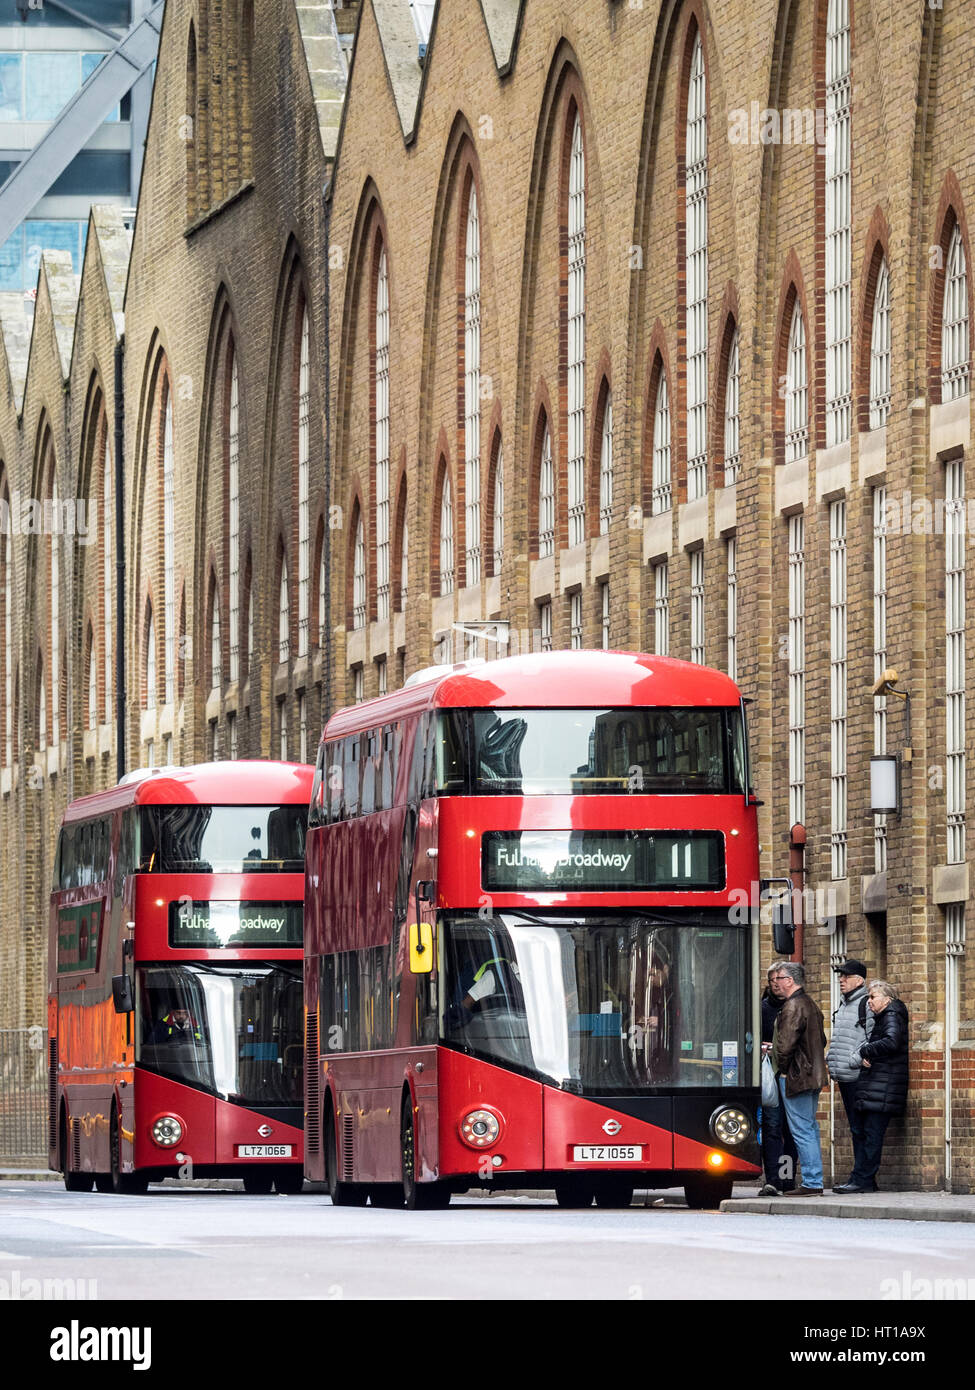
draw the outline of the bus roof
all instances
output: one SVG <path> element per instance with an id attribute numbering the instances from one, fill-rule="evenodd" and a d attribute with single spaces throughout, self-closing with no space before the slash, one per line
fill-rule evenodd
<path id="1" fill-rule="evenodd" d="M 147 772 L 143 778 L 77 799 L 66 808 L 63 819 L 67 822 L 87 819 L 134 805 L 261 805 L 308 804 L 315 769 L 306 764 L 265 761 L 233 760 Z"/>
<path id="2" fill-rule="evenodd" d="M 336 712 L 326 725 L 324 736 L 329 739 L 385 724 L 428 709 L 457 707 L 566 708 L 616 708 L 632 706 L 738 706 L 741 697 L 737 685 L 724 673 L 689 662 L 639 653 L 592 650 L 561 650 L 506 658 L 436 674 L 429 680 Z"/>

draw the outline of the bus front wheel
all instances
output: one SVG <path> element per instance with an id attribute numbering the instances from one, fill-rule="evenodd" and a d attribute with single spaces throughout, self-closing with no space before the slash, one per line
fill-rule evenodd
<path id="1" fill-rule="evenodd" d="M 242 1180 L 245 1193 L 252 1195 L 267 1195 L 271 1193 L 273 1181 L 273 1172 L 268 1169 L 256 1169 L 251 1171 L 245 1171 L 242 1175 Z"/>
<path id="2" fill-rule="evenodd" d="M 340 1180 L 336 1130 L 331 1107 L 331 1101 L 327 1101 L 328 1108 L 326 1124 L 326 1180 L 329 1193 L 333 1206 L 365 1206 L 368 1199 L 368 1188 L 362 1185 L 351 1184 Z"/>
<path id="3" fill-rule="evenodd" d="M 603 1179 L 596 1185 L 595 1200 L 597 1207 L 604 1208 L 628 1208 L 632 1203 L 635 1187 L 631 1181 L 612 1177 Z"/>
<path id="4" fill-rule="evenodd" d="M 587 1208 L 592 1205 L 595 1195 L 595 1190 L 593 1186 L 570 1181 L 557 1184 L 555 1189 L 557 1203 L 560 1207 L 570 1209 L 578 1209 Z"/>
<path id="5" fill-rule="evenodd" d="M 279 1195 L 295 1195 L 301 1192 L 304 1180 L 303 1168 L 294 1165 L 290 1165 L 277 1168 L 274 1178 L 274 1186 Z"/>
<path id="6" fill-rule="evenodd" d="M 716 1209 L 722 1201 L 731 1198 L 733 1189 L 733 1179 L 703 1176 L 687 1180 L 684 1186 L 685 1201 L 688 1207 L 695 1210 Z"/>
<path id="7" fill-rule="evenodd" d="M 441 1182 L 420 1183 L 416 1179 L 416 1135 L 412 1102 L 409 1095 L 404 1095 L 401 1116 L 401 1141 L 403 1193 L 406 1207 L 411 1210 L 443 1210 L 450 1204 L 450 1190 Z"/>

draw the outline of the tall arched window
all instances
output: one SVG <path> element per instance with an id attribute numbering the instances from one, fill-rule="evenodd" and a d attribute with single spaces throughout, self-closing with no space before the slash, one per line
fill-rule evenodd
<path id="1" fill-rule="evenodd" d="M 377 273 L 376 296 L 374 383 L 375 415 L 375 483 L 377 617 L 381 621 L 389 618 L 390 565 L 389 560 L 389 433 L 389 353 L 390 329 L 388 273 L 386 251 L 381 248 Z"/>
<path id="2" fill-rule="evenodd" d="M 600 534 L 608 534 L 612 517 L 614 476 L 613 471 L 613 407 L 612 392 L 607 390 L 604 402 L 601 438 L 599 514 L 600 522 Z"/>
<path id="3" fill-rule="evenodd" d="M 539 509 L 538 552 L 540 559 L 554 554 L 555 501 L 554 478 L 550 432 L 546 422 L 542 443 L 539 474 Z"/>
<path id="4" fill-rule="evenodd" d="M 39 654 L 37 673 L 37 750 L 42 753 L 46 751 L 48 742 L 47 691 L 43 659 Z"/>
<path id="5" fill-rule="evenodd" d="M 0 498 L 0 511 L 6 523 L 0 528 L 0 602 L 3 611 L 1 639 L 2 643 L 3 695 L 3 763 L 6 768 L 13 765 L 13 647 L 12 630 L 12 540 L 13 528 L 10 522 L 10 499 L 5 483 Z"/>
<path id="6" fill-rule="evenodd" d="M 326 549 L 324 535 L 321 544 L 318 583 L 318 648 L 323 649 L 325 645 L 327 624 L 326 603 Z"/>
<path id="7" fill-rule="evenodd" d="M 707 145 L 707 94 L 702 40 L 698 32 L 692 50 L 687 106 L 685 194 L 686 202 L 686 285 L 687 419 L 688 499 L 692 500 L 705 494 L 707 486 L 707 393 L 708 283 L 708 172 Z"/>
<path id="8" fill-rule="evenodd" d="M 157 677 L 156 644 L 154 621 L 151 603 L 148 602 L 145 635 L 145 710 L 155 710 L 157 701 Z"/>
<path id="9" fill-rule="evenodd" d="M 286 557 L 282 554 L 281 561 L 279 592 L 278 632 L 278 663 L 287 663 L 290 657 L 290 609 L 288 583 L 287 562 Z"/>
<path id="10" fill-rule="evenodd" d="M 60 645 L 61 623 L 60 538 L 58 524 L 56 520 L 50 538 L 50 703 L 52 744 L 56 750 L 60 744 L 60 706 L 61 688 Z M 59 496 L 56 482 L 52 482 L 51 491 L 52 513 L 56 519 L 59 514 Z"/>
<path id="11" fill-rule="evenodd" d="M 495 464 L 494 481 L 492 543 L 493 553 L 493 576 L 500 576 L 504 555 L 504 475 L 503 442 L 499 440 Z"/>
<path id="12" fill-rule="evenodd" d="M 230 392 L 228 419 L 228 565 L 229 679 L 232 684 L 238 682 L 240 675 L 239 649 L 240 641 L 240 501 L 239 478 L 240 428 L 238 364 L 235 347 L 231 339 Z"/>
<path id="13" fill-rule="evenodd" d="M 885 425 L 890 413 L 891 385 L 891 330 L 890 279 L 886 258 L 881 261 L 878 273 L 874 297 L 871 337 L 870 372 L 870 429 L 876 429 Z"/>
<path id="14" fill-rule="evenodd" d="M 481 578 L 480 455 L 480 347 L 481 325 L 480 266 L 480 241 L 476 191 L 472 182 L 468 206 L 466 234 L 464 315 L 465 358 L 464 363 L 465 411 L 465 517 L 466 585 L 477 585 Z"/>
<path id="15" fill-rule="evenodd" d="M 90 732 L 97 727 L 98 708 L 97 693 L 97 670 L 94 629 L 93 625 L 89 622 L 86 635 L 87 667 L 87 694 L 86 727 Z"/>
<path id="16" fill-rule="evenodd" d="M 452 492 L 449 474 L 444 472 L 441 500 L 439 544 L 440 595 L 446 595 L 453 593 L 454 587 L 454 518 Z"/>
<path id="17" fill-rule="evenodd" d="M 298 483 L 298 658 L 307 656 L 309 648 L 310 560 L 309 498 L 309 324 L 307 310 L 303 310 L 301 318 L 297 406 Z"/>
<path id="18" fill-rule="evenodd" d="M 966 260 L 960 225 L 956 220 L 951 236 L 946 264 L 942 319 L 942 400 L 949 401 L 969 393 L 969 321 Z"/>
<path id="19" fill-rule="evenodd" d="M 220 613 L 220 599 L 215 577 L 211 573 L 210 592 L 210 654 L 211 688 L 218 689 L 222 686 L 222 659 Z"/>
<path id="20" fill-rule="evenodd" d="M 724 482 L 727 487 L 737 481 L 740 463 L 740 408 L 739 385 L 740 371 L 739 348 L 739 330 L 735 329 L 729 349 L 726 372 L 724 412 Z"/>
<path id="21" fill-rule="evenodd" d="M 661 365 L 654 409 L 651 512 L 655 515 L 670 510 L 672 505 L 671 474 L 671 431 L 666 372 Z"/>
<path id="22" fill-rule="evenodd" d="M 585 537 L 585 306 L 586 235 L 585 156 L 580 119 L 577 111 L 573 126 L 569 170 L 568 211 L 567 362 L 568 475 L 567 480 L 568 523 L 568 542 L 570 547 L 582 543 Z"/>
<path id="23" fill-rule="evenodd" d="M 366 626 L 366 564 L 363 521 L 359 517 L 355 534 L 353 562 L 353 630 L 359 630 Z"/>
<path id="24" fill-rule="evenodd" d="M 796 461 L 807 457 L 809 436 L 808 423 L 806 339 L 801 308 L 797 297 L 794 305 L 790 327 L 786 368 L 785 399 L 785 463 Z"/>
<path id="25" fill-rule="evenodd" d="M 176 698 L 176 623 L 175 600 L 175 468 L 171 396 L 167 388 L 164 412 L 163 470 L 164 530 L 164 648 L 165 704 L 173 704 Z"/>
<path id="26" fill-rule="evenodd" d="M 850 101 L 851 88 L 849 0 L 829 0 L 827 15 L 826 54 L 825 235 L 826 447 L 849 440 L 851 425 L 851 142 Z"/>

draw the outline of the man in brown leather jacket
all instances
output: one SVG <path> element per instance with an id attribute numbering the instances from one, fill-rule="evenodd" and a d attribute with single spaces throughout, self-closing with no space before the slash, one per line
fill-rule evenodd
<path id="1" fill-rule="evenodd" d="M 786 962 L 777 968 L 776 979 L 781 996 L 786 1000 L 776 1019 L 771 1056 L 788 1122 L 798 1151 L 803 1183 L 792 1195 L 823 1195 L 823 1176 L 819 1129 L 816 1114 L 820 1090 L 827 1084 L 828 1074 L 825 1058 L 825 1035 L 822 1012 L 804 990 L 805 970 L 801 964 Z"/>

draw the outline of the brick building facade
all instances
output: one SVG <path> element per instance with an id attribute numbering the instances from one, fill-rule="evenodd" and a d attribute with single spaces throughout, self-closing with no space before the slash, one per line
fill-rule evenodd
<path id="1" fill-rule="evenodd" d="M 970 889 L 964 832 L 975 726 L 965 700 L 969 406 L 970 251 L 966 210 L 975 198 L 975 154 L 955 113 L 966 95 L 973 40 L 963 10 L 818 0 L 759 4 L 597 0 L 440 0 L 427 32 L 404 0 L 363 0 L 347 73 L 354 7 L 255 0 L 169 0 L 133 243 L 110 210 L 94 213 L 81 285 L 54 256 L 42 265 L 32 336 L 17 302 L 0 306 L 5 367 L 0 398 L 0 497 L 71 500 L 98 521 L 83 538 L 31 536 L 17 519 L 0 539 L 1 1017 L 6 1025 L 42 1017 L 47 888 L 56 818 L 67 799 L 115 779 L 113 531 L 101 522 L 115 499 L 116 379 L 122 384 L 127 763 L 232 756 L 311 756 L 327 709 L 390 687 L 433 658 L 495 654 L 500 631 L 517 647 L 583 645 L 662 651 L 732 670 L 748 697 L 765 874 L 786 872 L 793 825 L 805 829 L 805 954 L 813 992 L 828 1012 L 831 959 L 851 953 L 900 987 L 912 1016 L 912 1108 L 890 1137 L 884 1173 L 903 1185 L 942 1186 L 975 1187 L 975 1013 L 963 922 Z M 879 821 L 870 813 L 869 756 L 908 747 L 903 701 L 870 696 L 882 669 L 895 666 L 910 697 L 912 760 L 902 762 L 902 814 Z"/>

